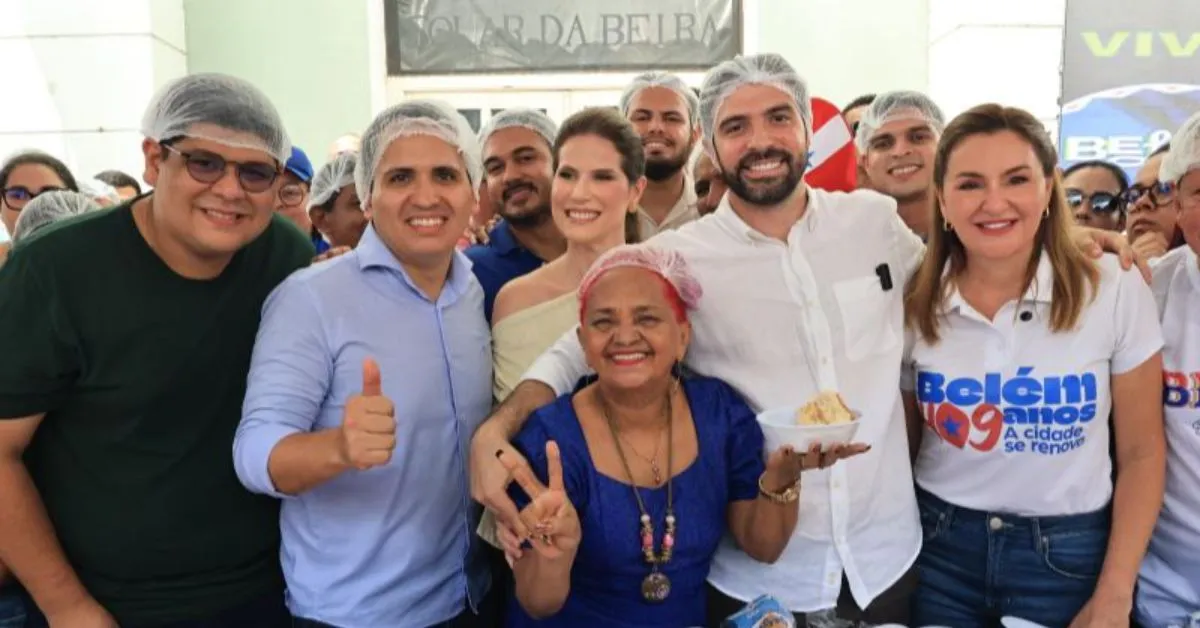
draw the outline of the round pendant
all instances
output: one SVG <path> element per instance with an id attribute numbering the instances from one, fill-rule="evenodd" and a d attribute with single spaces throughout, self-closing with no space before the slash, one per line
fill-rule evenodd
<path id="1" fill-rule="evenodd" d="M 657 571 L 653 571 L 643 580 L 642 587 L 642 593 L 645 600 L 652 603 L 661 603 L 669 596 L 671 585 L 669 578 L 665 575 Z"/>

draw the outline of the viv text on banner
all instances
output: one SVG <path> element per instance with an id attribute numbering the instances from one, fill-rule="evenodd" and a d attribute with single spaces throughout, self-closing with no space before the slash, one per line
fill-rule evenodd
<path id="1" fill-rule="evenodd" d="M 1097 159 L 1110 161 L 1122 167 L 1132 178 L 1150 152 L 1162 145 L 1190 114 L 1200 109 L 1200 2 L 1194 0 L 1066 0 L 1062 81 L 1062 113 L 1059 132 L 1062 167 L 1081 161 Z"/>

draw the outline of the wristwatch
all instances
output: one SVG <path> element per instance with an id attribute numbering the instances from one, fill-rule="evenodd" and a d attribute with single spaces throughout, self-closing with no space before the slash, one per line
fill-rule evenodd
<path id="1" fill-rule="evenodd" d="M 795 502 L 799 499 L 800 489 L 800 480 L 799 478 L 792 484 L 780 492 L 771 492 L 764 485 L 765 473 L 759 476 L 758 485 L 760 495 L 777 504 L 790 504 Z"/>

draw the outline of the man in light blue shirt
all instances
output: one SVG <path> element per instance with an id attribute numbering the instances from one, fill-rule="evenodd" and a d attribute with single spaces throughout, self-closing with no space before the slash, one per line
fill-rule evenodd
<path id="1" fill-rule="evenodd" d="M 372 221 L 355 251 L 293 274 L 268 297 L 253 355 L 242 420 L 233 445 L 237 475 L 249 490 L 282 498 L 282 560 L 289 608 L 300 626 L 348 628 L 472 627 L 489 582 L 475 532 L 479 511 L 469 497 L 466 473 L 469 438 L 490 410 L 492 381 L 489 329 L 483 314 L 483 293 L 465 257 L 454 249 L 472 211 L 481 171 L 478 144 L 462 116 L 437 102 L 410 101 L 382 112 L 365 133 L 354 183 Z"/>

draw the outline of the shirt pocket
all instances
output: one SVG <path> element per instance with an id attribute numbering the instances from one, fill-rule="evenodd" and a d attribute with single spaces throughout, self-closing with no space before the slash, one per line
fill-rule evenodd
<path id="1" fill-rule="evenodd" d="M 892 350 L 899 344 L 899 337 L 893 321 L 893 291 L 884 291 L 877 276 L 869 276 L 838 282 L 833 287 L 840 314 L 847 359 L 857 361 Z"/>

